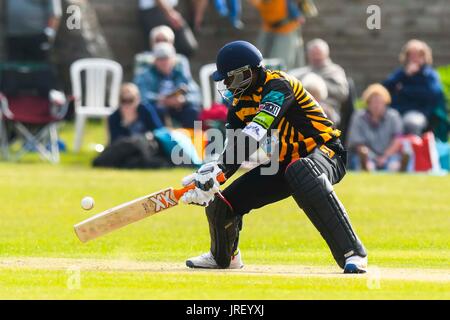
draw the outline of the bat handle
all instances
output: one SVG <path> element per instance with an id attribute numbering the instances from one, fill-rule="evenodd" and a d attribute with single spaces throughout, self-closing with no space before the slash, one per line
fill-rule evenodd
<path id="1" fill-rule="evenodd" d="M 173 192 L 176 199 L 177 200 L 179 200 L 184 194 L 185 193 L 190 190 L 195 189 L 195 183 L 192 183 L 180 189 L 175 189 Z M 226 178 L 223 172 L 222 172 L 217 176 L 217 180 L 221 183 L 225 182 L 226 180 Z"/>

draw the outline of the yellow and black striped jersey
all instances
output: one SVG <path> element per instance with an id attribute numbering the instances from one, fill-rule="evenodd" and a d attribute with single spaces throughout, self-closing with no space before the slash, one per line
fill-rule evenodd
<path id="1" fill-rule="evenodd" d="M 259 86 L 255 89 L 251 95 L 244 95 L 234 101 L 228 113 L 227 129 L 241 129 L 248 135 L 260 142 L 273 129 L 277 129 L 277 139 L 279 143 L 279 162 L 288 163 L 296 159 L 307 156 L 316 148 L 340 136 L 340 131 L 333 128 L 333 122 L 329 120 L 319 104 L 303 87 L 300 81 L 281 71 L 264 70 Z"/>

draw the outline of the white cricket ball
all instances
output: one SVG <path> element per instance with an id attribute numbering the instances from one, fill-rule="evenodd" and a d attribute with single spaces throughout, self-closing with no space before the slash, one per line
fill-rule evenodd
<path id="1" fill-rule="evenodd" d="M 91 197 L 84 197 L 81 201 L 81 207 L 85 210 L 90 210 L 94 207 L 94 203 L 95 203 L 93 198 Z"/>

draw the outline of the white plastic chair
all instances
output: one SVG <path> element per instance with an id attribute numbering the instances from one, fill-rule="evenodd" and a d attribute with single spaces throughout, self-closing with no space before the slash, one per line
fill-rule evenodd
<path id="1" fill-rule="evenodd" d="M 212 95 L 214 93 L 214 102 L 219 104 L 222 100 L 222 97 L 216 88 L 214 82 L 211 77 L 213 73 L 217 70 L 215 62 L 209 64 L 203 65 L 200 69 L 199 74 L 201 91 L 202 95 L 202 104 L 204 110 L 209 110 L 213 104 Z"/>
<path id="2" fill-rule="evenodd" d="M 5 97 L 1 94 L 0 95 L 0 154 L 2 158 L 6 160 L 9 156 L 8 149 L 8 139 L 7 135 L 6 124 L 3 119 L 2 110 L 4 110 L 6 105 L 7 105 L 7 101 Z"/>
<path id="3" fill-rule="evenodd" d="M 87 118 L 105 118 L 111 115 L 119 106 L 119 93 L 123 75 L 123 70 L 120 64 L 111 60 L 95 58 L 76 60 L 71 66 L 70 70 L 73 95 L 75 99 L 75 131 L 74 151 L 78 152 L 81 147 L 85 123 Z M 83 82 L 82 75 L 83 71 L 85 75 Z M 107 79 L 111 79 L 109 85 Z M 105 99 L 108 92 L 108 100 Z"/>

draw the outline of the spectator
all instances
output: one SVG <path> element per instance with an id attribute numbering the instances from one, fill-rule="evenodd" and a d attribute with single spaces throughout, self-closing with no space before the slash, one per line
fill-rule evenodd
<path id="1" fill-rule="evenodd" d="M 98 167 L 129 168 L 158 168 L 172 166 L 164 148 L 154 134 L 160 130 L 165 130 L 160 121 L 158 116 L 141 104 L 139 92 L 138 88 L 133 83 L 126 83 L 122 85 L 120 92 L 120 107 L 108 119 L 108 124 L 110 136 L 110 142 L 103 152 L 96 157 L 93 162 L 93 166 Z"/>
<path id="2" fill-rule="evenodd" d="M 261 51 L 264 57 L 269 58 L 277 58 L 281 59 L 288 70 L 300 67 L 304 65 L 304 56 L 303 41 L 301 33 L 301 26 L 305 20 L 295 0 L 250 0 L 253 6 L 258 10 L 263 22 L 262 28 L 258 42 L 258 47 Z"/>
<path id="3" fill-rule="evenodd" d="M 342 105 L 348 99 L 349 91 L 349 86 L 345 72 L 343 68 L 333 62 L 330 57 L 330 49 L 328 44 L 322 39 L 315 39 L 307 43 L 308 66 L 302 68 L 296 72 L 296 76 L 301 80 L 308 74 L 312 72 L 320 76 L 325 81 L 328 92 L 328 96 L 325 100 L 326 104 L 335 110 L 335 114 L 341 117 Z"/>
<path id="4" fill-rule="evenodd" d="M 175 39 L 175 35 L 171 28 L 168 28 L 170 27 L 164 25 L 160 25 L 152 29 L 151 30 L 149 34 L 150 46 L 151 50 L 155 45 L 156 44 L 162 42 L 166 42 L 171 44 L 174 45 Z"/>
<path id="5" fill-rule="evenodd" d="M 431 119 L 434 111 L 442 102 L 443 96 L 443 89 L 438 74 L 432 67 L 432 50 L 425 42 L 417 40 L 410 40 L 402 49 L 399 60 L 402 66 L 393 72 L 383 83 L 383 84 L 389 91 L 392 96 L 392 107 L 398 111 L 403 116 L 410 111 L 418 111 L 425 115 L 429 123 Z"/>
<path id="6" fill-rule="evenodd" d="M 173 31 L 175 35 L 175 46 L 178 52 L 188 57 L 190 57 L 197 50 L 198 44 L 191 30 L 180 13 L 175 8 L 178 3 L 178 0 L 139 0 L 140 18 L 143 30 L 146 36 L 155 27 L 161 25 L 169 26 Z"/>
<path id="7" fill-rule="evenodd" d="M 154 109 L 146 108 L 141 102 L 139 90 L 135 84 L 131 83 L 127 83 L 122 85 L 120 92 L 120 106 L 108 119 L 110 142 L 111 144 L 124 137 L 129 137 L 135 135 L 141 135 L 159 128 L 163 127 L 158 115 L 155 113 Z"/>
<path id="8" fill-rule="evenodd" d="M 304 87 L 317 101 L 321 105 L 329 119 L 335 123 L 335 124 L 339 122 L 339 116 L 333 108 L 329 106 L 326 102 L 328 95 L 328 91 L 325 80 L 318 75 L 314 73 L 309 73 L 302 79 L 302 83 Z"/>
<path id="9" fill-rule="evenodd" d="M 348 146 L 351 153 L 350 160 L 352 169 L 362 169 L 366 171 L 382 170 L 397 171 L 405 171 L 408 163 L 408 156 L 403 153 L 401 136 L 403 132 L 401 117 L 396 110 L 387 107 L 391 102 L 391 98 L 389 93 L 381 84 L 373 84 L 364 91 L 362 98 L 367 105 L 367 109 L 357 111 L 353 116 L 350 128 Z"/>
<path id="10" fill-rule="evenodd" d="M 173 30 L 166 26 L 162 25 L 154 28 L 150 31 L 149 38 L 149 48 L 152 50 L 157 43 L 166 42 L 174 45 L 175 35 Z M 141 73 L 145 71 L 148 66 L 154 63 L 154 57 L 151 51 L 145 51 L 145 52 L 137 54 L 135 58 L 135 66 L 134 75 L 136 76 Z M 177 54 L 176 59 L 177 65 L 180 64 L 179 68 L 183 68 L 183 73 L 187 75 L 191 76 L 190 65 L 188 60 L 185 56 L 181 54 Z"/>
<path id="11" fill-rule="evenodd" d="M 199 165 L 201 161 L 190 139 L 182 134 L 175 131 L 171 131 L 164 127 L 153 107 L 142 104 L 138 87 L 132 83 L 126 83 L 121 87 L 120 94 L 120 107 L 108 119 L 108 124 L 110 136 L 110 142 L 106 149 L 94 160 L 93 165 L 97 167 L 138 168 L 153 168 L 168 167 L 176 165 L 172 162 L 172 152 L 176 150 L 176 154 L 186 160 L 186 165 Z"/>
<path id="12" fill-rule="evenodd" d="M 241 20 L 241 15 L 242 9 L 241 0 L 214 0 L 215 7 L 219 14 L 224 17 L 228 17 L 230 21 L 234 28 L 240 30 L 244 28 L 244 24 Z"/>
<path id="13" fill-rule="evenodd" d="M 144 102 L 156 107 L 157 111 L 161 118 L 165 120 L 167 125 L 171 126 L 170 121 L 173 119 L 180 123 L 183 128 L 193 128 L 195 119 L 197 119 L 200 107 L 201 99 L 200 91 L 198 86 L 190 75 L 185 75 L 183 68 L 176 64 L 176 54 L 175 49 L 170 43 L 158 43 L 153 50 L 153 54 L 155 58 L 154 64 L 148 67 L 145 72 L 135 77 L 135 82 L 138 86 Z"/>
<path id="14" fill-rule="evenodd" d="M 60 22 L 60 18 L 62 13 L 60 0 L 44 0 L 40 1 L 30 0 L 8 0 L 6 3 L 6 33 L 7 59 L 11 61 L 47 61 L 50 48 L 55 37 Z"/>

